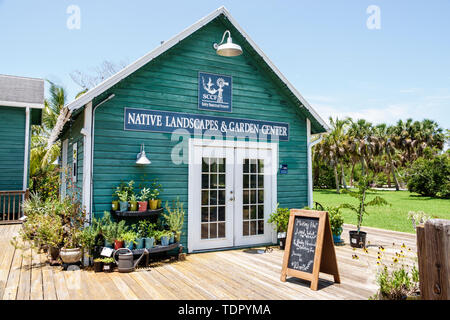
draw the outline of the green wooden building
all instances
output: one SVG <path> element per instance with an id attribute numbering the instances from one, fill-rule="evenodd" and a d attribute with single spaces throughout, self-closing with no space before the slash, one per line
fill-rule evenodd
<path id="1" fill-rule="evenodd" d="M 44 81 L 41 79 L 27 78 L 7 75 L 0 75 L 0 189 L 0 222 L 14 221 L 20 218 L 19 201 L 23 199 L 23 194 L 28 189 L 30 143 L 31 125 L 41 123 L 41 112 L 44 105 Z"/>
<path id="2" fill-rule="evenodd" d="M 221 7 L 70 103 L 67 108 L 71 116 L 59 135 L 62 142 L 62 164 L 76 169 L 71 173 L 81 191 L 82 203 L 91 215 L 100 216 L 111 209 L 112 191 L 121 181 L 135 180 L 137 186 L 144 180 L 158 179 L 164 188 L 161 196 L 163 203 L 180 197 L 186 210 L 182 241 L 189 252 L 277 242 L 276 233 L 266 220 L 279 202 L 281 207 L 300 208 L 312 203 L 311 158 L 310 151 L 312 134 L 327 132 L 327 125 L 243 30 L 225 8 Z M 137 165 L 137 157 L 142 148 L 151 164 Z"/>

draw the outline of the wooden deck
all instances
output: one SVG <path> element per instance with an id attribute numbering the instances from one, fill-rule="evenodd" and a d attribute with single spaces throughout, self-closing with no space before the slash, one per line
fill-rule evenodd
<path id="1" fill-rule="evenodd" d="M 364 253 L 361 249 L 354 250 L 348 245 L 336 247 L 341 284 L 333 284 L 331 276 L 321 274 L 318 291 L 309 290 L 309 282 L 290 278 L 284 283 L 280 281 L 281 264 L 284 251 L 274 248 L 273 252 L 261 254 L 250 253 L 245 250 L 234 250 L 194 254 L 188 255 L 186 261 L 161 263 L 146 269 L 139 269 L 134 273 L 122 274 L 117 272 L 109 273 L 95 273 L 91 271 L 62 271 L 60 267 L 52 267 L 46 264 L 46 256 L 27 251 L 17 250 L 8 242 L 18 231 L 21 225 L 0 225 L 0 242 L 2 246 L 0 253 L 0 299 L 6 300 L 51 299 L 245 299 L 366 299 L 376 292 L 375 277 L 375 260 L 379 245 L 384 246 L 386 255 L 392 255 L 402 243 L 410 248 L 413 255 L 416 250 L 416 235 L 370 228 L 362 228 L 368 232 L 369 254 Z M 347 243 L 349 226 L 345 226 L 343 236 Z M 360 258 L 356 260 L 351 257 L 356 253 Z"/>

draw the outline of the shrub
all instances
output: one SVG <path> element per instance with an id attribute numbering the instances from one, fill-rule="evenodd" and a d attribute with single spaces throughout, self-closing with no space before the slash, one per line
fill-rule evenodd
<path id="1" fill-rule="evenodd" d="M 287 208 L 279 208 L 279 203 L 278 203 L 275 211 L 271 213 L 271 214 L 268 220 L 268 223 L 272 223 L 276 226 L 277 232 L 286 232 L 288 226 L 290 214 L 290 210 Z"/>
<path id="2" fill-rule="evenodd" d="M 450 153 L 448 153 L 432 158 L 420 158 L 416 160 L 408 171 L 408 181 L 407 185 L 410 192 L 415 192 L 425 196 L 448 198 L 450 198 Z"/>

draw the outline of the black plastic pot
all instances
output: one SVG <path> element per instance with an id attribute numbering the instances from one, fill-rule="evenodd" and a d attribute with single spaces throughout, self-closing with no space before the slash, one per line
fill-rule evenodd
<path id="1" fill-rule="evenodd" d="M 99 261 L 94 261 L 93 266 L 94 272 L 102 272 L 103 270 L 103 262 Z"/>
<path id="2" fill-rule="evenodd" d="M 358 232 L 359 231 L 349 231 L 350 239 L 350 243 L 351 247 L 357 248 L 361 248 L 365 247 L 366 241 L 366 237 L 367 233 L 362 231 Z"/>
<path id="3" fill-rule="evenodd" d="M 114 262 L 110 263 L 103 263 L 103 271 L 106 272 L 112 272 L 114 270 L 115 264 Z"/>
<path id="4" fill-rule="evenodd" d="M 285 249 L 286 241 L 286 237 L 282 238 L 279 238 L 280 250 L 284 250 Z"/>

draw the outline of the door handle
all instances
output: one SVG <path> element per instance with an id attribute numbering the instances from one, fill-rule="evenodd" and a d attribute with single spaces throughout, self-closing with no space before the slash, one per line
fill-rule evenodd
<path id="1" fill-rule="evenodd" d="M 235 197 L 233 196 L 228 200 L 230 201 L 234 201 L 235 199 Z"/>

